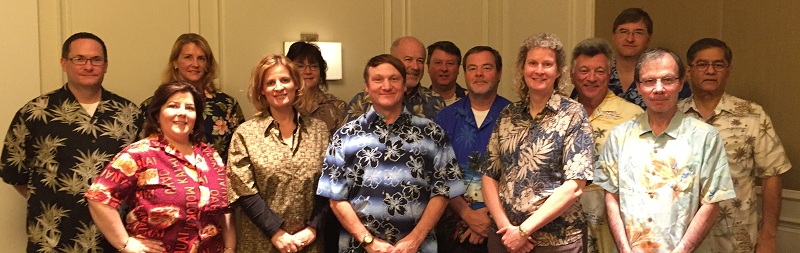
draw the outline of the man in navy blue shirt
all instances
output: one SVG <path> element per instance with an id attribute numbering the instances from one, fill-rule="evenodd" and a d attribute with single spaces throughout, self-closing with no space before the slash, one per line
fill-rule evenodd
<path id="1" fill-rule="evenodd" d="M 465 194 L 451 200 L 449 204 L 449 210 L 436 227 L 439 243 L 439 252 L 488 252 L 486 245 L 486 239 L 491 221 L 481 193 L 481 181 L 482 173 L 474 171 L 476 165 L 481 161 L 496 120 L 503 108 L 510 103 L 507 99 L 497 95 L 497 91 L 502 73 L 502 60 L 500 54 L 493 48 L 486 46 L 476 46 L 468 51 L 464 57 L 463 68 L 468 91 L 467 96 L 444 108 L 437 116 L 435 122 L 441 126 L 450 138 L 460 167 L 464 170 L 464 183 L 467 189 Z"/>

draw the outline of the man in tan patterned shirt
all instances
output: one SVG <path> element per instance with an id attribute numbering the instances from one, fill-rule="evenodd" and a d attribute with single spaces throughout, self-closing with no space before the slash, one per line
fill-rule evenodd
<path id="1" fill-rule="evenodd" d="M 791 165 L 769 117 L 758 104 L 735 97 L 725 92 L 726 82 L 732 70 L 732 51 L 723 41 L 711 38 L 705 38 L 694 43 L 687 52 L 688 74 L 693 92 L 692 96 L 679 103 L 679 109 L 689 115 L 702 120 L 714 126 L 720 133 L 723 139 L 736 194 L 736 198 L 720 202 L 720 216 L 704 242 L 714 252 L 772 252 L 776 252 L 776 242 L 777 226 L 781 208 L 781 180 L 780 175 L 790 169 Z M 755 183 L 756 178 L 760 178 L 762 194 L 762 220 L 759 228 Z"/>

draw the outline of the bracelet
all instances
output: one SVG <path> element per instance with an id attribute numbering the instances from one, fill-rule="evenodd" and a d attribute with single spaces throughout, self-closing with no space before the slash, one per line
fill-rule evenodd
<path id="1" fill-rule="evenodd" d="M 225 247 L 224 246 L 223 251 L 231 250 L 234 250 L 234 248 L 232 247 Z"/>
<path id="2" fill-rule="evenodd" d="M 117 251 L 120 252 L 122 252 L 126 247 L 127 249 L 127 247 L 129 243 L 130 237 L 128 237 L 125 242 L 125 245 Z"/>
<path id="3" fill-rule="evenodd" d="M 521 226 L 522 225 L 518 226 L 519 233 L 521 237 L 527 237 L 528 235 L 523 229 Z"/>

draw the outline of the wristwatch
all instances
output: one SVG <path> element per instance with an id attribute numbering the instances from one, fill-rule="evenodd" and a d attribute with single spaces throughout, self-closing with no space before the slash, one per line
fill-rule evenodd
<path id="1" fill-rule="evenodd" d="M 372 243 L 374 238 L 371 234 L 367 234 L 365 235 L 364 235 L 362 239 L 363 239 L 362 243 L 366 246 Z"/>
<path id="2" fill-rule="evenodd" d="M 525 231 L 521 226 L 522 225 L 518 226 L 519 233 L 522 238 L 523 236 L 523 238 L 528 236 L 528 235 Z"/>

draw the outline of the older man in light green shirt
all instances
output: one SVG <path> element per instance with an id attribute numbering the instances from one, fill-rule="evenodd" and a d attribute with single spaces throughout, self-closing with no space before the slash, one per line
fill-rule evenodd
<path id="1" fill-rule="evenodd" d="M 600 166 L 595 170 L 595 183 L 606 190 L 606 203 L 610 229 L 620 252 L 694 252 L 702 242 L 719 213 L 718 202 L 735 197 L 722 139 L 714 128 L 677 110 L 677 101 L 684 79 L 684 69 L 679 57 L 666 49 L 654 49 L 645 53 L 637 64 L 635 78 L 641 89 L 647 108 L 645 113 L 612 129 L 599 159 Z"/>

